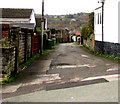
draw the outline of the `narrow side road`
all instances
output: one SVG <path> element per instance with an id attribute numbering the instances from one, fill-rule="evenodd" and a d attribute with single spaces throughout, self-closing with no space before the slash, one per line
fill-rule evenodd
<path id="1" fill-rule="evenodd" d="M 25 94 L 34 94 L 31 96 L 38 96 L 35 94 L 39 93 L 42 93 L 41 90 L 45 90 L 51 92 L 53 92 L 53 90 L 58 90 L 69 88 L 72 90 L 72 88 L 76 87 L 80 87 L 80 89 L 77 89 L 81 91 L 82 86 L 86 86 L 87 87 L 88 85 L 93 86 L 94 84 L 111 83 L 117 84 L 118 78 L 119 80 L 118 67 L 119 63 L 110 60 L 92 55 L 83 50 L 80 45 L 75 45 L 72 43 L 66 43 L 62 44 L 58 45 L 60 46 L 56 46 L 57 48 L 55 52 L 53 52 L 47 57 L 42 60 L 41 59 L 35 62 L 26 70 L 22 72 L 16 80 L 16 81 L 12 83 L 7 85 L 3 85 L 2 94 L 3 99 L 7 98 L 10 100 L 3 100 L 6 101 L 15 101 L 14 95 L 19 97 L 19 102 L 23 100 L 23 97 L 28 96 Z M 108 86 L 104 86 L 112 89 L 118 85 L 113 85 L 111 88 L 111 84 L 105 84 L 103 84 Z M 117 99 L 117 89 L 114 91 L 113 89 L 113 91 L 116 95 L 112 95 Z M 72 92 L 70 96 L 74 98 L 74 92 Z M 91 90 L 91 86 L 90 89 L 86 88 L 88 92 Z M 57 101 L 53 99 L 49 100 L 48 101 Z M 27 99 L 27 97 L 25 101 L 29 100 L 31 98 Z M 42 96 L 42 94 L 40 99 L 44 98 Z M 36 97 L 33 98 L 37 101 Z M 14 98 L 10 98 L 8 97 L 12 97 Z M 79 98 L 78 100 L 75 101 L 79 101 Z M 90 96 L 89 93 L 88 96 Z M 47 98 L 45 100 L 47 101 Z M 66 101 L 68 101 L 67 98 Z M 101 89 L 102 91 L 102 86 Z"/>
<path id="2" fill-rule="evenodd" d="M 51 67 L 50 68 L 48 72 L 49 73 L 55 73 L 59 74 L 62 79 L 62 80 L 66 81 L 75 80 L 81 80 L 85 78 L 92 77 L 107 75 L 112 74 L 118 74 L 118 63 L 104 58 L 92 55 L 89 53 L 84 51 L 79 45 L 75 45 L 71 43 L 66 43 L 68 44 L 61 44 L 51 57 L 52 57 Z"/>

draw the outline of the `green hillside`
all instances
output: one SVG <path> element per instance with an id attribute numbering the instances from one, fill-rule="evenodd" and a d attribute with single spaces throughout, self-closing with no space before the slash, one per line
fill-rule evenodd
<path id="1" fill-rule="evenodd" d="M 79 31 L 77 32 L 81 31 L 81 28 L 86 25 L 88 24 L 89 17 L 89 13 L 78 13 L 76 14 L 62 15 L 46 15 L 46 16 L 48 20 L 48 28 L 63 29 L 69 29 L 71 31 L 75 31 L 75 32 Z"/>

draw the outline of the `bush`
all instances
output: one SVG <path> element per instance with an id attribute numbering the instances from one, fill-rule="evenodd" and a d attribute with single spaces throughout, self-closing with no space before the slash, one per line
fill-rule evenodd
<path id="1" fill-rule="evenodd" d="M 81 33 L 84 39 L 87 38 L 86 33 L 87 28 L 88 27 L 84 26 L 81 31 Z"/>
<path id="2" fill-rule="evenodd" d="M 92 37 L 90 36 L 94 34 L 94 12 L 93 12 L 89 14 L 89 22 L 88 26 L 84 26 L 81 31 L 81 33 L 83 37 L 83 38 L 87 40 L 87 38 L 88 38 Z"/>
<path id="3" fill-rule="evenodd" d="M 15 80 L 14 77 L 11 77 L 5 80 L 3 80 L 2 84 L 5 84 L 13 82 Z"/>

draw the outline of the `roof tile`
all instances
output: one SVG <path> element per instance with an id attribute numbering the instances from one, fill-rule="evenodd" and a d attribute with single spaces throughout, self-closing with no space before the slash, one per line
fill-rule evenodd
<path id="1" fill-rule="evenodd" d="M 31 14 L 33 9 L 23 9 L 9 8 L 0 8 L 0 12 L 2 12 L 2 18 L 30 18 Z"/>

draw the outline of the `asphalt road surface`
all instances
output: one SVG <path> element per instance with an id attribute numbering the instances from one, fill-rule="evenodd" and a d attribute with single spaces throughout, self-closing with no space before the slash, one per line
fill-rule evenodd
<path id="1" fill-rule="evenodd" d="M 14 101 L 23 102 L 21 101 L 28 102 L 57 102 L 55 101 L 62 102 L 69 102 L 75 101 L 73 102 L 82 101 L 87 102 L 91 101 L 93 102 L 97 101 L 116 102 L 118 101 L 118 84 L 119 76 L 118 72 L 119 68 L 119 64 L 117 62 L 107 59 L 101 57 L 95 56 L 85 51 L 82 47 L 78 45 L 74 45 L 73 43 L 66 43 L 62 44 L 58 45 L 60 46 L 56 46 L 56 51 L 52 52 L 49 56 L 42 59 L 38 60 L 32 64 L 29 68 L 21 73 L 13 83 L 7 85 L 3 85 L 2 92 L 2 97 L 4 102 L 16 102 Z M 62 92 L 63 90 L 63 92 L 60 98 L 58 98 L 57 94 L 60 94 L 57 92 Z M 70 94 L 68 98 L 67 98 L 65 93 L 69 93 Z M 103 92 L 103 96 L 97 96 Z M 37 95 L 38 94 L 39 96 L 39 100 L 37 96 Z M 77 94 L 77 90 L 79 93 L 81 94 Z M 108 93 L 111 91 L 109 95 Z M 110 89 L 110 91 L 107 90 Z M 48 93 L 45 92 L 50 92 Z"/>

